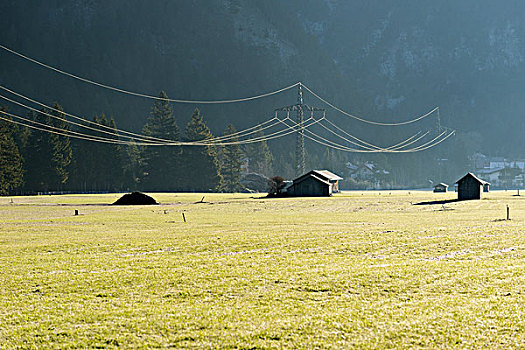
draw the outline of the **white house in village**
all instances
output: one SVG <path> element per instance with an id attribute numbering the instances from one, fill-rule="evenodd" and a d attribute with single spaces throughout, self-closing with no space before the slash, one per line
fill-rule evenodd
<path id="1" fill-rule="evenodd" d="M 354 171 L 352 171 L 350 175 L 352 179 L 359 180 L 373 180 L 376 172 L 374 168 L 374 164 L 370 163 L 363 163 L 358 166 Z"/>
<path id="2" fill-rule="evenodd" d="M 501 177 L 502 173 L 505 168 L 503 167 L 499 167 L 495 168 L 485 168 L 477 170 L 476 171 L 477 174 L 483 179 L 492 183 L 497 183 Z"/>
<path id="3" fill-rule="evenodd" d="M 346 165 L 348 170 L 350 178 L 356 181 L 366 181 L 372 184 L 376 188 L 380 188 L 385 185 L 385 179 L 389 177 L 390 172 L 384 169 L 379 169 L 375 164 L 371 162 L 367 162 L 356 165 L 349 162 Z"/>
<path id="4" fill-rule="evenodd" d="M 511 186 L 520 187 L 525 185 L 524 179 L 525 169 L 525 160 L 511 160 L 501 157 L 490 157 L 477 152 L 471 158 L 472 163 L 474 166 L 476 174 L 496 186 L 503 187 Z"/>

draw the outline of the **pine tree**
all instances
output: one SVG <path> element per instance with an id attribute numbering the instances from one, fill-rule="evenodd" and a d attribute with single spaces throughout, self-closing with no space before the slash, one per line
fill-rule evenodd
<path id="1" fill-rule="evenodd" d="M 4 195 L 8 194 L 13 190 L 19 188 L 23 182 L 23 161 L 13 135 L 15 129 L 8 122 L 0 121 L 0 195 Z M 0 109 L 3 111 L 6 109 Z"/>
<path id="2" fill-rule="evenodd" d="M 221 186 L 221 190 L 227 192 L 239 192 L 242 188 L 240 183 L 242 160 L 243 154 L 240 145 L 235 144 L 233 145 L 226 145 L 221 148 L 221 158 L 220 165 L 221 163 L 220 171 L 223 178 Z M 224 133 L 225 136 L 236 134 L 237 131 L 233 125 L 229 123 Z M 233 137 L 227 141 L 230 142 L 237 142 L 239 137 Z"/>
<path id="3" fill-rule="evenodd" d="M 144 185 L 149 189 L 154 190 L 169 190 L 177 189 L 181 172 L 180 161 L 180 148 L 177 146 L 149 146 L 143 149 L 144 167 L 144 174 L 146 174 L 144 181 Z M 161 91 L 158 97 L 163 100 L 156 100 L 154 104 L 147 123 L 142 130 L 145 135 L 175 141 L 179 141 L 179 130 L 175 119 L 173 116 L 173 109 L 169 102 L 165 92 Z"/>
<path id="4" fill-rule="evenodd" d="M 106 143 L 100 145 L 103 151 L 101 152 L 102 159 L 99 159 L 101 170 L 99 173 L 99 182 L 102 186 L 102 190 L 116 190 L 122 188 L 123 176 L 123 168 L 121 156 L 122 152 L 120 144 L 112 144 Z M 116 133 L 116 124 L 113 118 L 107 119 L 103 113 L 99 118 L 94 120 L 99 124 L 107 126 L 114 133 Z M 104 137 L 117 140 L 117 136 L 105 134 Z"/>
<path id="5" fill-rule="evenodd" d="M 137 190 L 143 176 L 142 170 L 144 169 L 143 160 L 142 155 L 138 146 L 132 141 L 125 149 L 123 153 L 124 165 L 124 183 L 127 188 L 131 188 L 133 190 Z"/>
<path id="6" fill-rule="evenodd" d="M 51 160 L 53 171 L 53 179 L 51 182 L 55 189 L 62 189 L 69 179 L 69 168 L 72 158 L 72 149 L 70 139 L 69 137 L 55 134 L 50 134 L 50 144 L 52 152 L 51 155 Z M 69 130 L 65 115 L 64 115 L 62 106 L 56 103 L 52 106 L 54 110 L 49 113 L 56 117 L 49 120 L 54 127 L 64 130 Z"/>
<path id="7" fill-rule="evenodd" d="M 183 149 L 183 165 L 184 173 L 182 179 L 182 185 L 185 190 L 196 191 L 214 191 L 219 189 L 222 179 L 219 168 L 217 156 L 217 149 L 213 146 L 185 146 Z M 201 141 L 213 138 L 212 133 L 206 125 L 198 109 L 195 109 L 190 120 L 187 125 L 185 131 L 185 140 L 190 141 Z"/>
<path id="8" fill-rule="evenodd" d="M 267 176 L 271 176 L 273 171 L 273 156 L 265 140 L 260 142 L 250 143 L 244 147 L 244 152 L 248 159 L 248 171 L 262 174 Z M 255 137 L 264 137 L 264 133 L 261 126 L 259 126 L 255 135 Z"/>
<path id="9" fill-rule="evenodd" d="M 26 160 L 26 189 L 30 191 L 46 191 L 63 189 L 69 178 L 70 166 L 72 159 L 72 149 L 69 137 L 42 131 L 32 130 L 27 139 L 27 143 L 24 149 L 24 157 Z M 32 119 L 41 123 L 65 130 L 69 129 L 61 107 L 57 102 L 52 106 L 57 111 L 49 111 L 44 108 L 41 113 L 31 114 Z M 55 118 L 50 117 L 49 115 L 55 116 Z"/>
<path id="10" fill-rule="evenodd" d="M 81 189 L 85 191 L 109 191 L 121 189 L 123 186 L 123 176 L 122 153 L 121 146 L 117 144 L 102 143 L 80 140 L 76 140 L 74 144 L 75 157 L 74 162 L 74 173 L 72 176 L 72 180 L 76 189 Z M 95 116 L 94 123 L 106 126 L 105 130 L 116 133 L 116 124 L 112 117 L 109 121 L 103 113 L 99 116 Z M 100 132 L 91 132 L 92 135 L 117 140 L 118 136 Z"/>
<path id="11" fill-rule="evenodd" d="M 50 182 L 53 178 L 53 174 L 51 160 L 52 149 L 49 134 L 46 132 L 38 130 L 31 130 L 28 136 L 27 141 L 23 150 L 23 156 L 25 160 L 25 168 L 26 172 L 25 189 L 30 192 L 45 191 L 50 190 Z M 29 118 L 43 124 L 50 125 L 50 118 L 45 114 L 49 111 L 43 108 L 42 113 L 30 113 Z"/>

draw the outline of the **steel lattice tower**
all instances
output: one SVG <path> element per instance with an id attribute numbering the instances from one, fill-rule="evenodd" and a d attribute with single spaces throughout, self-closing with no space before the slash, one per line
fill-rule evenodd
<path id="1" fill-rule="evenodd" d="M 311 113 L 313 118 L 313 113 L 317 111 L 325 113 L 324 109 L 309 106 L 304 103 L 303 98 L 302 85 L 300 82 L 298 86 L 297 104 L 290 106 L 280 108 L 275 110 L 277 115 L 279 111 L 283 112 L 287 112 L 287 116 L 292 111 L 296 111 L 296 119 L 297 129 L 296 134 L 295 157 L 295 169 L 296 175 L 300 175 L 305 173 L 305 137 L 304 116 L 305 110 Z"/>
<path id="2" fill-rule="evenodd" d="M 305 170 L 305 155 L 304 132 L 304 119 L 303 98 L 302 87 L 301 82 L 298 87 L 297 107 L 296 122 L 299 127 L 296 137 L 295 167 L 297 174 L 304 174 Z"/>

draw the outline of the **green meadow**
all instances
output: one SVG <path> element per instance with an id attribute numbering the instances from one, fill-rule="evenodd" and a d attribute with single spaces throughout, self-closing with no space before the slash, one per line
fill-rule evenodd
<path id="1" fill-rule="evenodd" d="M 330 198 L 291 198 L 271 199 L 245 194 L 150 194 L 162 204 L 155 206 L 111 206 L 119 194 L 12 197 L 0 197 L 0 349 L 147 348 L 326 348 L 391 349 L 410 348 L 512 349 L 525 347 L 525 198 L 504 191 L 487 194 L 483 200 L 418 205 L 417 203 L 456 198 L 456 193 L 436 194 L 431 192 L 377 191 L 341 193 Z M 505 220 L 508 204 L 511 220 Z"/>

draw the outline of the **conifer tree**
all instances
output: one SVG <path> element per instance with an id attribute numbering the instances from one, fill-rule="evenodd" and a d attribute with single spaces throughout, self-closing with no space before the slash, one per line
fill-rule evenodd
<path id="1" fill-rule="evenodd" d="M 102 185 L 104 190 L 116 190 L 122 188 L 123 177 L 122 152 L 121 146 L 118 144 L 110 144 L 107 143 L 99 145 L 103 148 L 102 157 L 99 161 L 101 165 L 102 171 L 99 172 L 99 181 Z M 116 132 L 116 124 L 113 118 L 107 119 L 103 113 L 99 118 L 95 120 L 98 124 L 105 125 L 111 129 L 115 134 Z M 105 137 L 116 140 L 119 137 L 106 134 Z"/>
<path id="2" fill-rule="evenodd" d="M 180 166 L 180 148 L 177 146 L 148 146 L 143 149 L 144 171 L 145 176 L 144 180 L 144 184 L 148 189 L 155 190 L 172 190 L 177 188 L 181 171 Z M 160 100 L 156 100 L 154 104 L 147 123 L 142 130 L 145 135 L 174 141 L 179 141 L 179 130 L 175 119 L 173 116 L 173 109 L 165 92 L 161 91 L 159 95 Z"/>
<path id="3" fill-rule="evenodd" d="M 143 176 L 142 172 L 144 168 L 143 163 L 143 159 L 139 148 L 133 141 L 125 148 L 123 153 L 124 165 L 124 183 L 126 187 L 133 190 L 137 190 Z"/>
<path id="4" fill-rule="evenodd" d="M 226 145 L 221 148 L 221 163 L 220 171 L 223 178 L 222 179 L 221 190 L 227 192 L 239 192 L 242 188 L 240 183 L 242 160 L 243 154 L 240 145 L 235 144 L 233 145 Z M 225 136 L 235 134 L 237 131 L 233 125 L 229 123 L 224 133 Z M 230 142 L 237 142 L 239 137 L 233 137 L 227 141 Z"/>
<path id="5" fill-rule="evenodd" d="M 219 168 L 217 156 L 217 149 L 213 146 L 185 146 L 183 150 L 183 164 L 184 174 L 182 178 L 182 185 L 185 190 L 196 191 L 214 191 L 219 189 L 222 179 Z M 212 133 L 206 125 L 198 109 L 195 109 L 190 120 L 185 129 L 185 140 L 190 141 L 201 141 L 213 138 Z"/>
<path id="6" fill-rule="evenodd" d="M 74 163 L 74 174 L 72 177 L 76 189 L 81 189 L 85 191 L 109 191 L 121 189 L 123 185 L 123 176 L 122 153 L 121 146 L 117 144 L 103 143 L 81 140 L 76 140 L 74 144 L 75 156 Z M 116 124 L 112 117 L 109 121 L 103 113 L 93 119 L 93 123 L 106 126 L 105 130 L 116 133 Z M 117 140 L 118 136 L 99 132 L 91 132 L 92 135 Z"/>
<path id="7" fill-rule="evenodd" d="M 250 172 L 259 173 L 268 176 L 272 176 L 273 166 L 273 157 L 271 152 L 265 140 L 260 142 L 250 143 L 245 145 L 244 150 L 245 154 L 248 159 L 248 171 Z M 264 133 L 261 126 L 259 126 L 255 135 L 255 137 L 264 137 Z"/>
<path id="8" fill-rule="evenodd" d="M 72 149 L 70 139 L 69 137 L 56 134 L 53 133 L 49 135 L 52 154 L 51 160 L 53 171 L 53 179 L 51 182 L 55 189 L 62 189 L 69 179 L 70 171 L 69 165 L 70 165 L 72 158 Z M 49 113 L 56 117 L 50 120 L 53 126 L 62 130 L 69 130 L 65 115 L 64 115 L 62 106 L 56 103 L 52 106 L 54 110 Z"/>
<path id="9" fill-rule="evenodd" d="M 50 182 L 53 178 L 53 174 L 51 160 L 52 149 L 49 134 L 43 131 L 37 130 L 31 130 L 28 136 L 26 144 L 23 150 L 23 155 L 25 160 L 26 172 L 25 189 L 30 192 L 45 191 L 50 190 Z M 48 109 L 43 109 L 41 113 L 30 113 L 29 118 L 43 124 L 51 125 L 50 117 L 43 113 L 48 113 Z"/>
<path id="10" fill-rule="evenodd" d="M 0 121 L 0 195 L 4 195 L 8 194 L 13 190 L 19 188 L 23 182 L 23 161 L 13 135 L 15 129 L 8 122 Z M 6 109 L 0 109 L 3 111 Z"/>
<path id="11" fill-rule="evenodd" d="M 30 191 L 41 191 L 58 190 L 63 189 L 69 178 L 70 166 L 72 159 L 72 149 L 69 137 L 36 130 L 32 130 L 27 139 L 27 143 L 24 149 L 24 157 L 26 160 L 26 189 Z M 57 102 L 52 107 L 58 111 L 50 111 L 44 108 L 40 113 L 30 114 L 33 119 L 41 123 L 65 130 L 69 129 L 65 119 L 62 108 Z M 57 118 L 49 117 L 50 114 Z"/>

